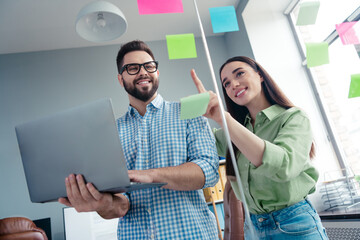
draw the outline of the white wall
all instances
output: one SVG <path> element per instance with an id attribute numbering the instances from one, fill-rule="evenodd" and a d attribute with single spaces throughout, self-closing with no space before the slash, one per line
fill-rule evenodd
<path id="1" fill-rule="evenodd" d="M 317 146 L 317 156 L 313 163 L 320 172 L 320 178 L 318 184 L 319 189 L 323 177 L 322 166 L 327 164 L 331 161 L 335 161 L 332 148 L 327 138 L 321 116 L 317 107 L 313 93 L 310 87 L 309 81 L 304 68 L 302 66 L 301 58 L 287 18 L 283 13 L 291 0 L 249 0 L 249 1 L 243 12 L 243 17 L 255 58 L 269 73 L 275 80 L 281 88 L 294 104 L 304 109 L 310 117 L 314 134 L 314 138 Z M 319 193 L 317 192 L 309 197 L 320 212 L 323 208 Z"/>

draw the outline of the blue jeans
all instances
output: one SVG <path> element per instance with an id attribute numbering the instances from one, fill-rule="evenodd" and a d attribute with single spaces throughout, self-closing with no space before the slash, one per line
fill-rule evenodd
<path id="1" fill-rule="evenodd" d="M 268 214 L 250 214 L 251 220 L 254 227 L 255 236 L 252 235 L 248 224 L 248 219 L 245 220 L 244 231 L 246 240 L 261 239 L 292 240 L 304 240 L 302 239 L 311 240 L 316 239 L 323 240 L 327 240 L 328 238 L 322 224 L 319 216 L 314 208 L 308 200 L 303 200 L 295 204 L 280 210 L 272 212 Z"/>

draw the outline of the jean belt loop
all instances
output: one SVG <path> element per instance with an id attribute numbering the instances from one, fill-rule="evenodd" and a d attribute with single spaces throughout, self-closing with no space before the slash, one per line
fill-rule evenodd
<path id="1" fill-rule="evenodd" d="M 311 208 L 315 210 L 314 206 L 312 204 L 308 198 L 305 198 L 305 201 L 309 204 Z"/>
<path id="2" fill-rule="evenodd" d="M 274 218 L 273 213 L 269 213 L 269 215 L 268 213 L 269 219 L 271 223 L 270 223 L 272 228 L 275 229 L 277 228 L 277 225 L 275 217 Z"/>

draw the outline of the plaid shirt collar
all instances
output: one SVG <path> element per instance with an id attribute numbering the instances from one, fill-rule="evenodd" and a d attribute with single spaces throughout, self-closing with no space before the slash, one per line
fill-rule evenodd
<path id="1" fill-rule="evenodd" d="M 164 100 L 160 94 L 157 94 L 156 98 L 148 104 L 146 108 L 147 110 L 148 111 L 153 109 L 153 110 L 157 109 L 161 109 L 162 104 L 163 106 Z M 128 109 L 128 114 L 133 117 L 134 117 L 138 115 L 140 116 L 138 112 L 134 107 L 129 104 Z"/>

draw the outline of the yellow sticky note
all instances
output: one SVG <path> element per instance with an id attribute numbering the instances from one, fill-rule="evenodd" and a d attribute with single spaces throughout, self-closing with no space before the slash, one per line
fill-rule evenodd
<path id="1" fill-rule="evenodd" d="M 206 113 L 206 111 L 210 98 L 210 94 L 207 92 L 203 93 L 197 94 L 196 95 L 192 95 L 187 97 L 181 98 L 180 103 L 181 101 L 181 108 L 180 119 L 184 120 L 185 119 L 189 119 L 201 116 Z"/>
<path id="2" fill-rule="evenodd" d="M 319 43 L 306 43 L 306 54 L 307 66 L 309 67 L 313 67 L 329 63 L 328 44 L 327 42 L 321 42 Z"/>
<path id="3" fill-rule="evenodd" d="M 194 34 L 178 34 L 176 35 L 166 35 L 167 46 L 168 50 L 169 59 L 179 59 L 192 58 L 196 58 L 197 56 L 195 41 Z"/>
<path id="4" fill-rule="evenodd" d="M 351 76 L 351 81 L 350 85 L 349 94 L 348 98 L 360 97 L 360 74 L 354 74 L 352 75 Z"/>

